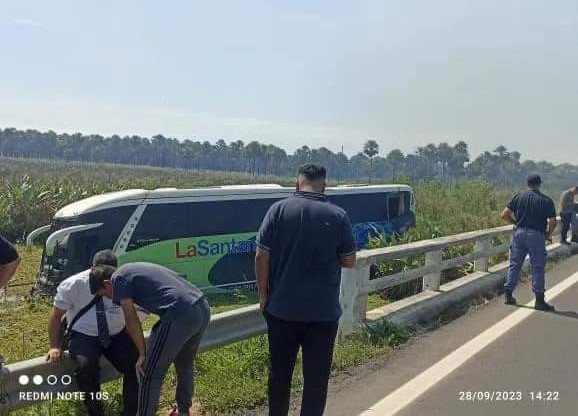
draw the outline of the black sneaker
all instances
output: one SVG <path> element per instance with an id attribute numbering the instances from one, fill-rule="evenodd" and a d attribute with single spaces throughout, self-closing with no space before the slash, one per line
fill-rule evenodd
<path id="1" fill-rule="evenodd" d="M 505 293 L 504 299 L 504 303 L 507 305 L 516 305 L 517 303 L 516 299 L 512 296 L 512 291 L 506 290 Z"/>
<path id="2" fill-rule="evenodd" d="M 542 293 L 536 293 L 535 295 L 536 299 L 535 304 L 535 309 L 540 311 L 551 312 L 555 311 L 555 307 L 552 305 L 547 303 L 544 298 L 544 294 Z"/>

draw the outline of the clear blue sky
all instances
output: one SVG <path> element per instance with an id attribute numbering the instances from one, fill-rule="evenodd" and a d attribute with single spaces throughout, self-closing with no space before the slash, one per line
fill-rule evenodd
<path id="1" fill-rule="evenodd" d="M 366 139 L 376 139 L 385 153 L 396 146 L 407 152 L 427 142 L 466 140 L 474 154 L 501 144 L 520 150 L 525 157 L 563 162 L 577 162 L 578 104 L 578 3 L 574 0 L 346 1 L 342 0 L 224 1 L 87 1 L 3 0 L 0 6 L 0 126 L 86 133 L 152 135 L 158 133 L 178 138 L 258 140 L 279 145 L 291 151 L 304 144 L 339 150 L 342 145 L 349 154 L 359 150 Z"/>

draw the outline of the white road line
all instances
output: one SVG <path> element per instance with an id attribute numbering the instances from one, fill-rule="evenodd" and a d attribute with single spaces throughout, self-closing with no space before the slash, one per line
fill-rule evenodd
<path id="1" fill-rule="evenodd" d="M 393 415 L 403 409 L 419 397 L 494 341 L 527 318 L 536 311 L 532 309 L 520 308 L 460 347 L 414 378 L 363 412 L 359 416 Z M 553 299 L 578 282 L 578 273 L 575 273 L 546 292 L 546 299 Z M 533 307 L 534 300 L 524 306 Z"/>

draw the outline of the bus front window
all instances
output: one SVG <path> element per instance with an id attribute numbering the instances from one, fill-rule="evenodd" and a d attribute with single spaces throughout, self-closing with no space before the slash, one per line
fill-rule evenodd
<path id="1" fill-rule="evenodd" d="M 57 227 L 61 224 L 54 223 L 54 230 L 47 239 L 45 244 L 40 271 L 39 280 L 40 285 L 49 291 L 53 291 L 56 287 L 70 272 L 74 273 L 78 270 L 68 270 L 74 261 L 72 254 L 73 248 L 70 244 L 71 238 L 76 237 L 79 233 L 99 227 L 103 224 L 102 223 L 92 224 L 74 225 L 70 226 L 70 221 L 63 227 Z M 88 264 L 83 264 L 84 268 Z"/>

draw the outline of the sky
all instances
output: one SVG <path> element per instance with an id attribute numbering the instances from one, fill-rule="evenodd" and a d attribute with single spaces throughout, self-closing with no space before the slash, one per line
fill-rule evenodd
<path id="1" fill-rule="evenodd" d="M 45 131 L 151 136 L 157 134 L 183 139 L 263 141 L 292 151 L 303 145 L 341 150 L 350 155 L 359 151 L 367 139 L 378 141 L 383 156 L 394 147 L 408 153 L 427 143 L 467 141 L 473 156 L 502 144 L 532 159 L 578 163 L 577 139 L 578 127 L 578 3 L 574 0 L 396 0 L 307 0 L 115 1 L 3 0 L 0 6 L 0 127 L 33 128 Z"/>

